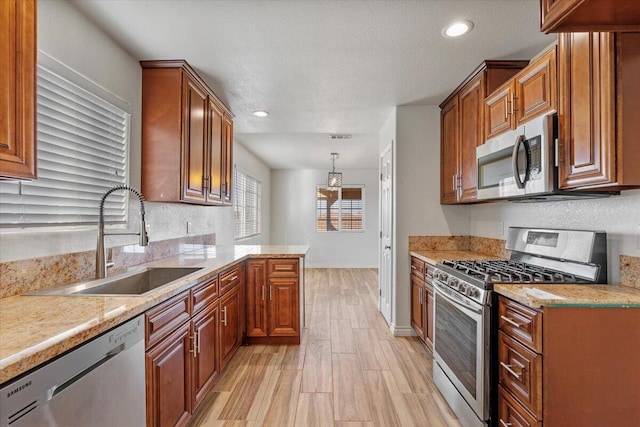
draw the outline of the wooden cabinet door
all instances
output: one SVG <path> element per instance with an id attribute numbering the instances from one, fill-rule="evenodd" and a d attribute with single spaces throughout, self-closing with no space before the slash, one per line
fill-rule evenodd
<path id="1" fill-rule="evenodd" d="M 423 299 L 424 299 L 423 307 L 424 311 L 423 318 L 424 316 L 424 340 L 428 347 L 433 348 L 434 326 L 434 295 L 432 290 L 425 287 Z"/>
<path id="2" fill-rule="evenodd" d="M 242 333 L 242 327 L 240 323 L 241 315 L 239 289 L 235 288 L 220 299 L 220 371 L 224 368 L 230 360 L 241 343 Z"/>
<path id="3" fill-rule="evenodd" d="M 566 188 L 600 185 L 615 182 L 615 141 L 615 105 L 614 36 L 608 33 L 572 33 L 561 35 L 559 47 L 561 56 L 560 65 L 560 91 L 562 100 L 559 118 L 560 139 L 559 144 L 559 187 Z"/>
<path id="4" fill-rule="evenodd" d="M 441 193 L 440 198 L 441 204 L 453 204 L 457 203 L 458 197 L 458 179 L 459 139 L 459 110 L 458 97 L 456 96 L 443 106 L 441 113 L 441 175 L 440 179 L 441 189 Z"/>
<path id="5" fill-rule="evenodd" d="M 424 282 L 413 275 L 411 275 L 411 324 L 419 337 L 424 340 L 423 319 L 424 313 L 423 302 Z"/>
<path id="6" fill-rule="evenodd" d="M 0 10 L 0 103 L 2 110 L 0 117 L 0 177 L 30 179 L 36 178 L 36 141 L 35 137 L 36 83 L 36 0 L 3 0 Z"/>
<path id="7" fill-rule="evenodd" d="M 190 334 L 190 323 L 188 322 L 180 326 L 175 331 L 152 348 L 146 352 L 147 425 L 155 427 L 185 426 L 191 414 L 191 376 L 192 340 Z"/>
<path id="8" fill-rule="evenodd" d="M 485 139 L 489 139 L 514 127 L 514 118 L 513 114 L 514 108 L 514 85 L 512 80 L 500 87 L 485 100 Z"/>
<path id="9" fill-rule="evenodd" d="M 281 278 L 273 279 L 269 278 L 269 303 L 268 307 L 269 321 L 268 332 L 269 336 L 298 336 L 300 332 L 299 329 L 299 305 L 298 294 L 299 280 L 290 278 Z"/>
<path id="10" fill-rule="evenodd" d="M 557 68 L 556 49 L 553 48 L 530 63 L 525 72 L 518 74 L 515 83 L 515 115 L 516 119 L 515 128 L 534 118 L 557 111 Z"/>
<path id="11" fill-rule="evenodd" d="M 246 320 L 247 330 L 246 332 L 248 337 L 267 337 L 267 307 L 266 303 L 267 285 L 267 260 L 261 259 L 259 260 L 249 260 L 246 264 Z"/>
<path id="12" fill-rule="evenodd" d="M 206 169 L 206 164 L 208 145 L 206 112 L 208 111 L 208 96 L 206 91 L 195 82 L 184 75 L 183 79 L 184 95 L 184 107 L 183 150 L 183 196 L 186 200 L 204 203 L 206 199 L 207 182 L 209 178 Z"/>
<path id="13" fill-rule="evenodd" d="M 540 0 L 540 30 L 546 33 L 563 32 L 624 31 L 640 31 L 640 10 L 637 0 Z"/>
<path id="14" fill-rule="evenodd" d="M 478 77 L 467 84 L 459 93 L 460 135 L 460 187 L 459 202 L 476 200 L 477 184 L 477 174 L 476 147 L 483 144 L 484 140 L 483 124 L 485 89 L 485 77 L 483 72 Z"/>
<path id="15" fill-rule="evenodd" d="M 192 335 L 195 339 L 195 347 L 196 351 L 192 354 L 193 358 L 192 381 L 192 408 L 194 411 L 204 398 L 213 385 L 219 375 L 219 353 L 218 349 L 219 341 L 219 308 L 217 302 L 210 305 L 199 314 L 192 319 Z"/>
<path id="16" fill-rule="evenodd" d="M 210 113 L 209 120 L 209 145 L 210 143 L 208 160 L 209 180 L 207 199 L 211 202 L 222 201 L 223 193 L 223 184 L 224 180 L 223 173 L 223 155 L 224 133 L 223 112 L 211 98 L 209 101 L 209 109 Z"/>
<path id="17" fill-rule="evenodd" d="M 233 157 L 233 123 L 230 117 L 224 114 L 223 131 L 223 148 L 222 153 L 223 171 L 222 194 L 223 202 L 226 206 L 232 204 L 233 181 L 234 176 Z"/>

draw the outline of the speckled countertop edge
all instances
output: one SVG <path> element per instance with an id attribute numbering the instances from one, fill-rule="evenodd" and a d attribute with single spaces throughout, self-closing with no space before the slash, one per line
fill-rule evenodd
<path id="1" fill-rule="evenodd" d="M 190 288 L 200 281 L 248 258 L 298 258 L 306 256 L 310 246 L 248 245 L 232 246 L 208 246 L 195 251 L 148 263 L 144 266 L 200 267 L 204 268 L 143 296 L 60 296 L 28 295 L 14 296 L 0 299 L 0 383 L 4 383 L 21 374 L 144 312 L 150 308 Z M 143 266 L 135 266 L 128 270 L 138 269 Z"/>
<path id="2" fill-rule="evenodd" d="M 631 308 L 640 308 L 640 289 L 617 285 L 572 285 L 558 284 L 538 285 L 494 284 L 494 291 L 531 308 L 552 307 L 608 307 Z"/>

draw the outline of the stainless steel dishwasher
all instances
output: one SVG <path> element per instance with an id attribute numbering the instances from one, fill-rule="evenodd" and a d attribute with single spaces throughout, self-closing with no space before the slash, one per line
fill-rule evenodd
<path id="1" fill-rule="evenodd" d="M 12 382 L 4 384 L 1 389 L 0 401 L 1 427 L 15 426 L 106 427 L 120 426 L 127 427 L 144 427 L 146 423 L 144 329 L 143 316 L 138 316 L 57 358 Z"/>

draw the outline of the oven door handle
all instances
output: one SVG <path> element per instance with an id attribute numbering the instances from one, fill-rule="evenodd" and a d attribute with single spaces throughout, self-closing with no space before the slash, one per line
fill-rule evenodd
<path id="1" fill-rule="evenodd" d="M 439 281 L 434 281 L 435 289 L 438 293 L 440 295 L 448 301 L 458 306 L 460 309 L 470 311 L 478 315 L 482 315 L 482 306 L 479 304 L 465 298 L 461 296 L 460 300 L 456 299 L 449 294 L 449 292 L 457 292 L 455 291 L 451 291 L 446 287 L 438 282 Z M 466 302 L 466 304 L 462 302 Z"/>
<path id="2" fill-rule="evenodd" d="M 520 189 L 524 189 L 526 183 L 530 178 L 530 159 L 531 155 L 530 150 L 529 143 L 525 140 L 524 135 L 519 135 L 516 140 L 514 146 L 512 154 L 512 162 L 514 179 L 516 186 Z M 525 159 L 526 163 L 525 168 L 525 175 L 524 179 L 520 180 L 520 172 L 518 164 L 518 156 L 519 150 L 521 143 L 524 147 L 525 151 Z"/>

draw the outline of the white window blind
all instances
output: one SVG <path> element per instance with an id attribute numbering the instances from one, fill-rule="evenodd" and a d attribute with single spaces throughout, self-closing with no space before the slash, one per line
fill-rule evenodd
<path id="1" fill-rule="evenodd" d="M 316 199 L 317 222 L 316 227 L 318 232 L 357 231 L 364 231 L 364 223 L 363 219 L 364 207 L 364 186 L 344 186 L 339 188 L 317 187 Z"/>
<path id="2" fill-rule="evenodd" d="M 101 196 L 111 187 L 127 183 L 127 152 L 130 116 L 127 112 L 44 67 L 39 64 L 37 74 L 37 179 L 29 182 L 0 182 L 0 223 L 1 227 L 92 224 L 98 222 L 98 209 Z M 123 192 L 115 192 L 107 200 L 105 206 L 105 221 L 112 223 L 126 223 L 127 195 Z"/>
<path id="3" fill-rule="evenodd" d="M 261 234 L 261 214 L 262 182 L 238 170 L 236 170 L 235 177 L 235 201 L 234 205 L 235 217 L 235 238 L 239 239 Z"/>

